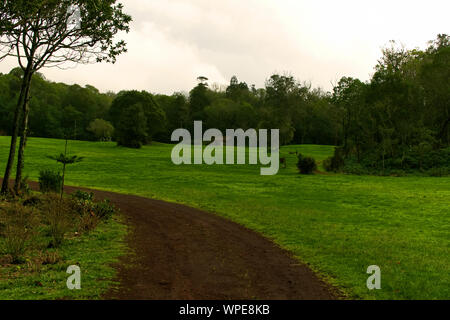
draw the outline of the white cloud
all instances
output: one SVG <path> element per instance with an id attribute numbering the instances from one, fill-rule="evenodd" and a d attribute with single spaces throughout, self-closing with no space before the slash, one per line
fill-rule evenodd
<path id="1" fill-rule="evenodd" d="M 303 0 L 232 0 L 222 1 L 200 0 L 122 0 L 126 10 L 134 17 L 132 32 L 124 37 L 128 44 L 129 52 L 120 57 L 116 65 L 105 64 L 82 66 L 66 71 L 51 69 L 43 71 L 49 79 L 70 83 L 91 84 L 103 90 L 139 89 L 165 93 L 190 90 L 196 83 L 196 77 L 200 75 L 207 76 L 213 82 L 226 83 L 234 75 L 250 84 L 263 85 L 266 78 L 273 72 L 290 72 L 300 79 L 330 89 L 330 83 L 345 75 L 367 79 L 380 54 L 380 48 L 392 39 L 400 40 L 409 47 L 424 46 L 426 41 L 433 39 L 439 33 L 449 33 L 447 16 L 450 6 L 446 0 L 432 0 L 426 1 L 380 0 L 376 2 L 349 0 L 336 1 L 330 0 L 307 1 Z M 14 60 L 0 63 L 0 71 L 7 72 L 15 64 Z"/>

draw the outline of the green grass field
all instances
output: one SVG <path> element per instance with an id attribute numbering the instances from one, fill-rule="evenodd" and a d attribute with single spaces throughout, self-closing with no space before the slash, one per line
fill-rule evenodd
<path id="1" fill-rule="evenodd" d="M 320 161 L 332 154 L 333 146 L 293 146 L 282 148 L 281 155 L 287 157 L 288 169 L 281 169 L 277 176 L 260 176 L 258 166 L 241 165 L 206 166 L 174 166 L 170 157 L 172 146 L 160 144 L 145 147 L 139 151 L 116 147 L 114 143 L 69 142 L 69 152 L 86 158 L 83 162 L 68 168 L 67 184 L 133 194 L 182 203 L 214 212 L 262 233 L 293 253 L 301 260 L 311 265 L 313 269 L 354 298 L 373 299 L 450 299 L 450 178 L 414 177 L 387 177 L 322 174 L 311 176 L 300 176 L 295 169 L 295 156 L 288 152 L 297 150 Z M 45 157 L 58 154 L 63 151 L 64 141 L 44 139 L 30 139 L 27 148 L 25 173 L 33 180 L 37 179 L 39 171 L 46 168 L 59 169 L 59 165 Z M 382 289 L 371 291 L 366 288 L 367 268 L 371 265 L 379 265 L 382 273 Z M 9 143 L 9 138 L 0 137 L 0 170 L 4 170 Z"/>

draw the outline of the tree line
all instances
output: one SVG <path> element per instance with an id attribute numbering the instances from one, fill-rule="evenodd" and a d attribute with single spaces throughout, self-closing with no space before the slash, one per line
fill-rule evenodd
<path id="1" fill-rule="evenodd" d="M 439 35 L 425 50 L 414 49 L 408 50 L 394 42 L 388 47 L 384 49 L 382 57 L 378 62 L 371 80 L 364 83 L 357 79 L 346 77 L 342 78 L 334 89 L 333 104 L 341 110 L 342 132 L 342 148 L 338 149 L 331 169 L 338 169 L 344 162 L 354 165 L 356 169 L 368 169 L 374 171 L 384 171 L 388 169 L 411 170 L 429 170 L 435 168 L 445 168 L 450 174 L 450 39 L 448 35 Z"/>
<path id="2" fill-rule="evenodd" d="M 192 127 L 194 120 L 202 120 L 205 127 L 223 130 L 233 128 L 279 128 L 282 144 L 322 144 L 337 145 L 341 142 L 342 130 L 339 111 L 333 104 L 331 94 L 299 82 L 292 76 L 274 74 L 268 79 L 265 88 L 257 89 L 233 77 L 228 87 L 223 90 L 210 88 L 205 77 L 188 93 L 175 93 L 171 95 L 154 94 L 144 91 L 123 91 L 116 94 L 112 92 L 102 93 L 93 86 L 68 85 L 49 81 L 38 72 L 33 78 L 30 95 L 29 136 L 52 138 L 66 138 L 82 140 L 100 140 L 114 138 L 119 144 L 130 147 L 139 147 L 153 141 L 170 142 L 171 134 L 175 129 Z M 8 74 L 0 74 L 0 134 L 11 135 L 11 125 L 23 75 L 21 69 L 15 68 Z"/>
<path id="3" fill-rule="evenodd" d="M 228 129 L 279 128 L 281 144 L 321 144 L 341 146 L 338 151 L 343 159 L 334 163 L 349 163 L 375 170 L 390 168 L 407 169 L 426 169 L 449 165 L 448 150 L 450 138 L 449 36 L 440 34 L 425 50 L 408 50 L 394 43 L 383 50 L 382 58 L 378 61 L 372 78 L 365 82 L 349 77 L 343 77 L 330 93 L 298 81 L 291 75 L 274 74 L 268 78 L 263 89 L 240 81 L 234 76 L 224 89 L 209 85 L 207 77 L 199 77 L 198 84 L 188 93 L 175 93 L 171 95 L 154 94 L 144 91 L 129 91 L 102 93 L 92 86 L 67 85 L 48 81 L 40 74 L 35 75 L 31 89 L 29 134 L 41 137 L 93 140 L 106 140 L 113 139 L 123 146 L 138 148 L 153 141 L 170 142 L 172 132 L 179 128 L 192 129 L 194 120 L 202 120 L 206 128 Z M 14 69 L 9 74 L 0 76 L 0 129 L 5 134 L 10 134 L 14 107 L 23 75 L 20 69 Z"/>

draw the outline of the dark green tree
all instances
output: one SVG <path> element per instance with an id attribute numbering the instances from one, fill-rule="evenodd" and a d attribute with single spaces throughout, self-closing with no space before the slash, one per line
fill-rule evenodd
<path id="1" fill-rule="evenodd" d="M 136 105 L 138 105 L 143 116 L 139 117 L 140 121 L 145 121 L 145 135 L 141 134 L 135 135 L 135 137 L 140 137 L 139 142 L 136 146 L 150 143 L 156 134 L 163 131 L 166 125 L 166 115 L 159 105 L 157 105 L 151 94 L 145 91 L 124 91 L 119 93 L 113 102 L 109 111 L 109 119 L 117 130 L 116 136 L 127 130 L 123 126 L 123 119 L 125 118 L 130 119 L 130 113 L 129 108 L 132 107 L 137 108 Z M 128 144 L 119 143 L 126 146 Z M 142 125 L 139 131 L 144 127 Z"/>
<path id="2" fill-rule="evenodd" d="M 128 107 L 121 112 L 121 116 L 117 123 L 115 133 L 115 137 L 118 145 L 130 148 L 141 148 L 148 140 L 148 131 L 147 124 L 148 122 L 142 105 L 138 103 Z"/>

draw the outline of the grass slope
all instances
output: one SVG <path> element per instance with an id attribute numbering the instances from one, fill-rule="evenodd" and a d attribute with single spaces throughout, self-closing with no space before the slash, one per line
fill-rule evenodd
<path id="1" fill-rule="evenodd" d="M 259 176 L 259 166 L 242 165 L 238 166 L 174 166 L 170 158 L 172 146 L 157 144 L 138 150 L 132 150 L 116 147 L 114 143 L 70 142 L 70 153 L 86 157 L 85 161 L 68 168 L 67 183 L 71 185 L 89 187 L 139 195 L 182 203 L 212 211 L 260 232 L 291 251 L 300 259 L 355 298 L 380 299 L 450 299 L 450 254 L 450 178 L 414 177 L 388 177 L 333 175 L 300 176 L 295 169 L 295 156 L 288 153 L 297 150 L 321 161 L 332 153 L 333 148 L 328 146 L 293 146 L 282 148 L 282 156 L 287 156 L 288 168 L 280 170 L 278 176 Z M 63 151 L 64 141 L 46 139 L 30 139 L 26 153 L 26 172 L 32 180 L 37 179 L 39 170 L 46 168 L 59 169 L 58 165 L 47 159 L 46 155 L 55 155 Z M 366 286 L 367 275 L 366 270 L 369 265 L 379 265 L 382 273 L 382 290 L 369 291 Z M 0 137 L 0 170 L 4 170 L 9 138 Z"/>

